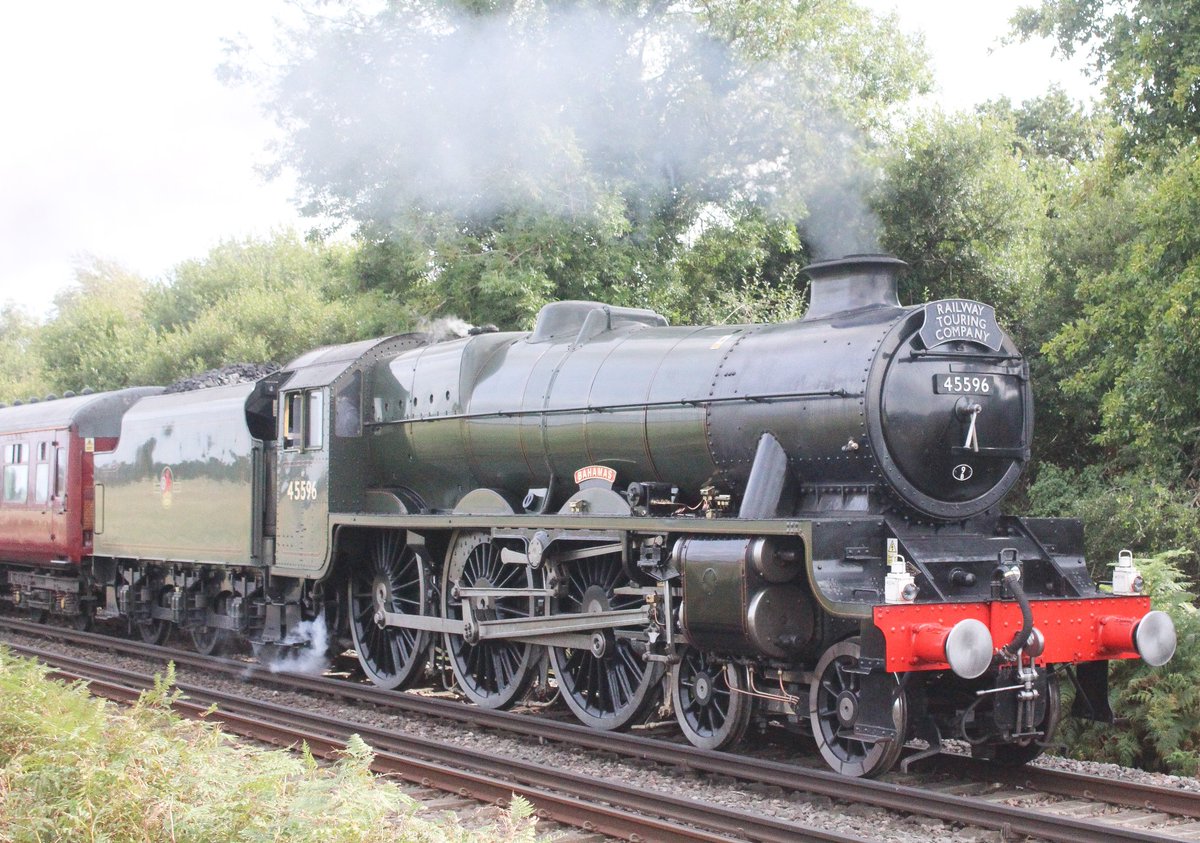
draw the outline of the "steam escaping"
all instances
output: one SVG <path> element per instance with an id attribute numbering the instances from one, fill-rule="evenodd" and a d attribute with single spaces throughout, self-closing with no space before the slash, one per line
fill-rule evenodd
<path id="1" fill-rule="evenodd" d="M 700 27 L 692 12 L 668 12 L 633 18 L 586 5 L 520 14 L 469 15 L 396 2 L 374 16 L 348 10 L 340 17 L 313 15 L 292 54 L 301 56 L 280 76 L 273 106 L 289 133 L 283 157 L 296 165 L 315 211 L 360 221 L 397 219 L 417 208 L 476 220 L 516 208 L 531 208 L 571 217 L 608 220 L 687 199 L 695 205 L 715 201 L 727 206 L 758 206 L 785 218 L 822 223 L 803 226 L 819 252 L 875 251 L 874 228 L 859 191 L 866 178 L 857 163 L 861 138 L 840 115 L 833 90 L 835 75 L 821 54 L 798 47 L 771 60 L 751 60 Z"/>
<path id="2" fill-rule="evenodd" d="M 324 673 L 331 663 L 328 655 L 329 637 L 324 612 L 312 621 L 305 621 L 298 624 L 280 644 L 280 656 L 264 665 L 272 673 L 283 672 L 316 675 Z"/>
<path id="3" fill-rule="evenodd" d="M 474 326 L 462 319 L 452 315 L 432 320 L 422 319 L 418 322 L 417 330 L 430 335 L 433 342 L 439 342 L 450 339 L 463 338 L 470 334 Z"/>

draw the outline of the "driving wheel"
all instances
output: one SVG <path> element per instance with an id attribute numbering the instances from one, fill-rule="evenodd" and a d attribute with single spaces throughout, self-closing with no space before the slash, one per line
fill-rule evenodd
<path id="1" fill-rule="evenodd" d="M 372 683 L 386 689 L 408 688 L 423 675 L 427 660 L 431 635 L 427 631 L 385 625 L 385 614 L 429 615 L 431 596 L 428 584 L 428 560 L 424 547 L 408 544 L 403 531 L 386 531 L 373 536 L 370 545 L 369 558 L 352 569 L 347 585 L 347 597 L 351 635 L 359 664 Z"/>
<path id="2" fill-rule="evenodd" d="M 459 592 L 461 588 L 530 590 L 534 588 L 534 575 L 528 565 L 504 563 L 499 548 L 486 531 L 460 533 L 453 543 L 443 576 L 442 603 L 444 618 L 451 620 L 462 620 L 466 618 L 465 601 L 470 600 L 470 613 L 476 622 L 530 617 L 534 613 L 535 598 L 527 594 L 462 597 Z M 543 653 L 541 647 L 533 644 L 503 639 L 468 640 L 464 635 L 445 633 L 444 644 L 458 686 L 470 701 L 487 708 L 507 708 L 523 697 L 536 677 Z"/>
<path id="3" fill-rule="evenodd" d="M 605 629 L 592 631 L 590 646 L 576 648 L 550 647 L 551 661 L 562 696 L 578 719 L 588 726 L 608 730 L 626 729 L 642 721 L 660 699 L 660 684 L 664 669 L 660 662 L 646 662 L 631 635 L 637 630 Z M 618 595 L 615 590 L 628 581 L 619 555 L 611 554 L 562 565 L 565 593 L 556 602 L 556 613 L 593 613 L 641 607 L 643 598 L 638 595 Z"/>

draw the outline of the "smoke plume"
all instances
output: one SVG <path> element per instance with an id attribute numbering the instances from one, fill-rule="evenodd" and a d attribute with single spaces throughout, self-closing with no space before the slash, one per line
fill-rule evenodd
<path id="1" fill-rule="evenodd" d="M 311 208 L 341 218 L 384 220 L 421 208 L 472 218 L 525 206 L 569 216 L 602 217 L 678 199 L 682 190 L 697 203 L 753 204 L 806 223 L 808 234 L 827 253 L 872 250 L 873 224 L 860 198 L 859 139 L 834 104 L 832 72 L 822 56 L 790 53 L 769 61 L 750 61 L 699 27 L 691 14 L 662 14 L 632 19 L 587 6 L 528 15 L 455 16 L 415 3 L 391 3 L 384 12 L 311 19 L 292 54 L 301 56 L 280 75 L 272 106 L 288 132 L 284 153 L 308 188 Z"/>

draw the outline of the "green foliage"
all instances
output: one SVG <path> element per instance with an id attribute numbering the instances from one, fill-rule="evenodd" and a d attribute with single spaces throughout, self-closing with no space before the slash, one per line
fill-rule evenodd
<path id="1" fill-rule="evenodd" d="M 77 270 L 76 285 L 55 297 L 56 315 L 39 333 L 35 341 L 36 354 L 44 361 L 44 371 L 50 387 L 59 392 L 90 387 L 98 391 L 136 385 L 139 366 L 153 352 L 155 341 L 154 331 L 144 318 L 145 300 L 151 285 L 115 264 L 95 260 Z"/>
<path id="2" fill-rule="evenodd" d="M 178 328 L 197 320 L 216 303 L 247 289 L 277 290 L 298 289 L 320 291 L 351 283 L 353 251 L 349 246 L 327 246 L 299 239 L 294 233 L 284 232 L 264 240 L 225 241 L 212 248 L 204 258 L 185 261 L 175 268 L 169 283 L 154 286 L 146 296 L 146 317 L 157 329 L 166 330 Z"/>
<path id="3" fill-rule="evenodd" d="M 1179 639 L 1174 658 L 1164 667 L 1152 668 L 1139 659 L 1119 660 L 1109 663 L 1113 710 L 1123 719 L 1120 725 L 1101 724 L 1069 718 L 1059 733 L 1073 756 L 1183 775 L 1196 775 L 1200 770 L 1200 614 L 1196 609 L 1192 583 L 1178 567 L 1187 553 L 1177 550 L 1134 561 L 1145 580 L 1153 607 L 1172 616 Z"/>
<path id="4" fill-rule="evenodd" d="M 0 792 L 0 839 L 22 843 L 40 841 L 190 841 L 237 840 L 251 843 L 283 840 L 340 843 L 384 841 L 411 843 L 478 843 L 497 841 L 531 843 L 535 837 L 529 804 L 515 798 L 506 817 L 494 824 L 470 830 L 428 818 L 396 785 L 371 774 L 372 751 L 358 736 L 352 737 L 342 758 L 330 767 L 317 766 L 311 755 L 261 750 L 238 744 L 210 725 L 181 720 L 168 710 L 178 692 L 170 688 L 170 672 L 131 709 L 120 709 L 89 696 L 84 685 L 67 686 L 44 679 L 46 669 L 0 652 Z"/>
<path id="5" fill-rule="evenodd" d="M 56 299 L 57 311 L 45 326 L 28 328 L 15 313 L 6 312 L 9 331 L 0 323 L 0 355 L 12 354 L 15 382 L 9 387 L 0 381 L 0 398 L 28 397 L 27 384 L 38 372 L 51 390 L 110 389 L 149 383 L 166 384 L 189 374 L 238 362 L 284 362 L 314 347 L 400 332 L 415 325 L 418 318 L 389 291 L 368 287 L 360 275 L 360 250 L 350 245 L 328 245 L 302 241 L 291 233 L 280 233 L 268 240 L 229 241 L 218 245 L 203 258 L 182 263 L 168 280 L 152 284 L 108 263 L 96 262 L 79 270 L 76 284 Z"/>
<path id="6" fill-rule="evenodd" d="M 1143 556 L 1165 547 L 1185 548 L 1190 553 L 1180 561 L 1190 579 L 1200 579 L 1200 522 L 1190 495 L 1182 493 L 1143 471 L 1106 476 L 1101 465 L 1072 468 L 1043 463 L 1028 493 L 1030 516 L 1073 517 L 1083 520 L 1085 535 L 1085 552 L 1092 565 L 1092 574 L 1104 580 L 1106 569 L 1114 563 L 1120 550 L 1128 548 Z"/>
<path id="7" fill-rule="evenodd" d="M 1080 315 L 1062 328 L 1046 346 L 1047 355 L 1065 372 L 1061 387 L 1067 397 L 1086 404 L 1099 398 L 1100 424 L 1096 442 L 1114 450 L 1120 465 L 1151 467 L 1161 476 L 1194 485 L 1200 478 L 1200 275 L 1200 238 L 1193 223 L 1200 211 L 1200 152 L 1190 150 L 1180 153 L 1159 176 L 1130 176 L 1123 195 L 1137 197 L 1126 206 L 1131 211 L 1122 223 L 1133 234 L 1117 242 L 1110 265 L 1089 267 L 1093 273 L 1080 278 L 1075 293 L 1082 305 Z"/>
<path id="8" fill-rule="evenodd" d="M 355 250 L 350 247 L 300 241 L 294 234 L 285 233 L 266 241 L 231 241 L 218 245 L 204 259 L 187 262 L 178 267 L 170 283 L 156 286 L 148 297 L 147 316 L 158 338 L 154 356 L 144 361 L 139 372 L 146 381 L 164 383 L 198 371 L 238 362 L 284 362 L 314 347 L 398 332 L 406 323 L 404 310 L 380 291 L 364 291 L 356 275 Z"/>
<path id="9" fill-rule="evenodd" d="M 932 77 L 922 39 L 910 40 L 901 36 L 896 15 L 880 17 L 854 2 L 796 2 L 792 0 L 706 0 L 697 5 L 706 30 L 722 42 L 727 43 L 740 58 L 750 63 L 776 62 L 786 66 L 798 79 L 816 73 L 829 73 L 837 82 L 827 91 L 839 112 L 848 115 L 854 124 L 872 133 L 885 133 L 900 104 L 931 89 Z"/>
<path id="10" fill-rule="evenodd" d="M 377 11 L 313 15 L 292 38 L 286 65 L 267 74 L 269 106 L 285 133 L 279 161 L 297 171 L 308 209 L 353 224 L 364 244 L 357 269 L 366 286 L 401 301 L 410 317 L 452 315 L 509 329 L 529 327 L 539 307 L 555 299 L 583 298 L 659 307 L 675 322 L 722 310 L 762 311 L 757 301 L 738 302 L 738 290 L 780 286 L 783 299 L 793 295 L 797 264 L 818 240 L 829 255 L 870 247 L 856 200 L 862 149 L 885 133 L 899 104 L 930 84 L 923 47 L 901 33 L 894 18 L 877 19 L 852 2 L 638 2 L 530 3 L 405 0 Z"/>
<path id="11" fill-rule="evenodd" d="M 1103 81 L 1107 101 L 1128 131 L 1128 146 L 1150 153 L 1153 145 L 1188 143 L 1200 132 L 1200 11 L 1190 0 L 1120 0 L 1111 3 L 1092 0 L 1042 0 L 1040 5 L 1022 8 L 1012 21 L 1018 37 L 1037 35 L 1053 38 L 1068 57 L 1078 50 L 1088 50 L 1094 76 Z"/>
<path id="12" fill-rule="evenodd" d="M 1039 237 L 1044 208 L 1033 181 L 1023 169 L 1015 150 L 1018 141 L 1011 125 L 993 118 L 963 115 L 952 117 L 935 114 L 913 125 L 895 148 L 883 155 L 884 180 L 873 202 L 883 225 L 882 245 L 889 251 L 909 262 L 913 269 L 901 283 L 901 303 L 960 296 L 993 303 L 1002 322 L 1020 338 L 1024 312 L 1036 296 L 1044 258 Z"/>
<path id="13" fill-rule="evenodd" d="M 1100 390 L 1067 391 L 1063 384 L 1080 373 L 1077 361 L 1046 353 L 1045 344 L 1084 313 L 1078 290 L 1083 285 L 1092 283 L 1096 275 L 1117 264 L 1121 250 L 1135 234 L 1129 223 L 1144 195 L 1132 180 L 1113 180 L 1104 159 L 1081 164 L 1055 189 L 1042 234 L 1047 262 L 1037 300 L 1025 310 L 1024 352 L 1030 356 L 1037 417 L 1034 446 L 1035 459 L 1068 466 L 1103 463 L 1111 454 L 1098 445 Z"/>
<path id="14" fill-rule="evenodd" d="M 1033 98 L 1016 107 L 1006 98 L 987 103 L 977 109 L 979 113 L 1010 123 L 1017 140 L 1017 147 L 1026 163 L 1050 161 L 1071 165 L 1096 159 L 1102 149 L 1107 121 L 1105 117 L 1087 112 L 1080 103 L 1072 101 L 1061 87 L 1053 85 L 1044 96 Z"/>
<path id="15" fill-rule="evenodd" d="M 709 217 L 699 220 L 685 236 L 687 244 L 658 276 L 637 286 L 637 298 L 678 324 L 734 323 L 794 319 L 803 314 L 806 303 L 806 282 L 798 272 L 807 261 L 795 226 L 768 218 L 753 208 L 738 209 L 736 217 L 711 207 Z"/>
<path id="16" fill-rule="evenodd" d="M 31 397 L 43 398 L 48 390 L 44 379 L 43 366 L 35 347 L 39 326 L 28 314 L 13 304 L 9 303 L 0 308 L 0 401 L 26 400 Z"/>

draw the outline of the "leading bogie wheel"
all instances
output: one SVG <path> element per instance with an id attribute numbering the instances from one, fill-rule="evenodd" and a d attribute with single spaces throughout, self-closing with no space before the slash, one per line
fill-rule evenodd
<path id="1" fill-rule="evenodd" d="M 562 697 L 580 721 L 596 729 L 621 730 L 642 723 L 661 698 L 661 681 L 664 669 L 661 663 L 643 660 L 643 650 L 634 640 L 637 630 L 603 629 L 591 633 L 592 646 L 585 648 L 550 647 L 551 662 Z M 616 589 L 628 582 L 619 553 L 564 563 L 562 575 L 566 585 L 565 594 L 556 601 L 557 613 L 592 613 L 638 608 L 643 604 L 641 596 L 616 594 Z"/>
<path id="2" fill-rule="evenodd" d="M 459 688 L 469 700 L 483 707 L 497 709 L 510 707 L 524 697 L 537 675 L 544 654 L 542 646 L 502 639 L 469 641 L 461 634 L 445 633 L 444 646 Z M 535 586 L 534 573 L 528 565 L 507 563 L 501 560 L 500 548 L 486 531 L 474 531 L 458 534 L 452 543 L 442 582 L 442 614 L 448 620 L 462 620 L 465 616 L 465 599 L 458 595 L 461 588 L 532 590 Z M 470 597 L 471 614 L 477 622 L 531 617 L 535 609 L 535 598 L 527 595 Z"/>
<path id="3" fill-rule="evenodd" d="M 373 684 L 386 689 L 399 689 L 410 687 L 425 673 L 431 636 L 427 631 L 385 625 L 385 613 L 416 615 L 431 614 L 428 558 L 424 547 L 408 544 L 403 531 L 389 531 L 376 534 L 370 541 L 368 559 L 355 561 L 348 578 L 346 594 L 351 635 L 360 666 Z"/>
<path id="4" fill-rule="evenodd" d="M 826 762 L 835 771 L 850 777 L 873 777 L 885 773 L 894 766 L 902 751 L 909 724 L 907 695 L 898 684 L 895 690 L 892 714 L 897 739 L 868 742 L 854 737 L 853 729 L 858 713 L 861 674 L 856 671 L 860 658 L 860 646 L 858 638 L 850 638 L 828 648 L 817 663 L 809 695 L 810 722 L 819 751 Z"/>
<path id="5" fill-rule="evenodd" d="M 735 745 L 744 737 L 751 720 L 753 697 L 748 694 L 744 668 L 732 663 L 723 663 L 692 647 L 683 649 L 679 663 L 672 668 L 671 682 L 673 707 L 680 727 L 688 741 L 701 749 L 718 750 Z"/>

